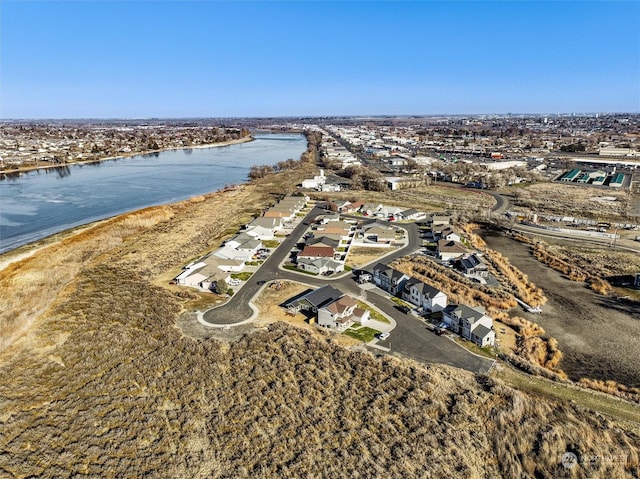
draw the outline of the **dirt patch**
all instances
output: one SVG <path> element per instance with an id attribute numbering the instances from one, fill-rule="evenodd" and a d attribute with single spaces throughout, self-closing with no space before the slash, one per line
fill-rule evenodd
<path id="1" fill-rule="evenodd" d="M 612 380 L 634 387 L 640 386 L 640 364 L 638 360 L 638 347 L 636 338 L 640 336 L 640 311 L 637 307 L 618 305 L 616 301 L 589 290 L 584 283 L 570 281 L 554 270 L 539 263 L 532 255 L 529 247 L 509 238 L 484 232 L 482 236 L 490 248 L 500 251 L 519 269 L 543 289 L 548 300 L 541 315 L 517 312 L 522 316 L 541 325 L 549 336 L 556 338 L 560 349 L 564 355 L 559 365 L 573 381 L 585 377 L 604 380 Z"/>
<path id="2" fill-rule="evenodd" d="M 363 247 L 352 247 L 349 252 L 346 262 L 347 265 L 353 268 L 360 268 L 395 250 L 394 248 L 385 248 Z"/>

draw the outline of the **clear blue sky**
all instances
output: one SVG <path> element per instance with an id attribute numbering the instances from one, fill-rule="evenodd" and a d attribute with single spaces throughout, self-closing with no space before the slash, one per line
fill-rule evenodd
<path id="1" fill-rule="evenodd" d="M 640 1 L 592 1 L 450 2 L 422 1 L 333 2 L 111 1 L 42 2 L 3 0 L 0 5 L 0 118 L 104 118 L 329 115 L 590 112 L 640 112 Z"/>

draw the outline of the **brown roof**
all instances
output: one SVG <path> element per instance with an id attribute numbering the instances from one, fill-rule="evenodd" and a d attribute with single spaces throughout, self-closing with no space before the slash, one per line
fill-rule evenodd
<path id="1" fill-rule="evenodd" d="M 341 314 L 350 307 L 357 305 L 357 301 L 353 298 L 347 295 L 346 294 L 326 307 L 335 314 Z"/>
<path id="2" fill-rule="evenodd" d="M 264 217 L 269 218 L 287 218 L 291 216 L 292 214 L 291 212 L 287 212 L 271 210 L 267 210 L 263 215 Z"/>
<path id="3" fill-rule="evenodd" d="M 459 243 L 451 240 L 440 239 L 437 244 L 438 251 L 442 252 L 453 253 L 466 253 L 469 251 Z"/>

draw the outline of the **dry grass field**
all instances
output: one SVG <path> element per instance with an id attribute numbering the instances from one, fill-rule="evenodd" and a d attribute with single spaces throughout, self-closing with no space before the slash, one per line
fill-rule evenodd
<path id="1" fill-rule="evenodd" d="M 512 195 L 512 201 L 516 207 L 526 208 L 535 212 L 561 216 L 573 216 L 596 219 L 607 221 L 614 219 L 622 220 L 628 218 L 629 214 L 633 213 L 634 205 L 637 200 L 629 191 L 619 191 L 612 188 L 605 189 L 583 186 L 557 183 L 538 183 L 522 187 L 506 188 L 504 192 Z"/>
<path id="2" fill-rule="evenodd" d="M 281 299 L 281 294 L 268 289 L 257 301 L 264 310 L 263 323 L 229 333 L 229 340 L 218 340 L 191 319 L 184 307 L 200 298 L 169 288 L 166 280 L 185 263 L 212 248 L 271 199 L 271 192 L 298 181 L 300 172 L 291 172 L 179 204 L 149 209 L 110 220 L 54 243 L 0 271 L 0 289 L 12 312 L 3 317 L 4 346 L 0 358 L 0 477 L 101 477 L 216 478 L 261 477 L 441 477 L 470 478 L 556 477 L 639 478 L 640 431 L 638 423 L 617 421 L 567 402 L 533 397 L 505 386 L 501 381 L 441 366 L 423 367 L 411 362 L 346 349 L 331 336 L 280 322 L 270 303 Z M 569 450 L 582 459 L 597 456 L 600 461 L 582 462 L 569 471 L 560 464 L 561 455 Z M 296 285 L 280 293 L 295 293 Z"/>
<path id="3" fill-rule="evenodd" d="M 446 185 L 432 185 L 415 188 L 400 190 L 381 192 L 363 191 L 346 191 L 334 193 L 323 193 L 321 197 L 326 196 L 335 201 L 362 201 L 366 203 L 379 203 L 392 206 L 412 207 L 424 211 L 436 211 L 453 210 L 466 213 L 475 212 L 485 212 L 495 204 L 494 198 L 477 190 Z"/>

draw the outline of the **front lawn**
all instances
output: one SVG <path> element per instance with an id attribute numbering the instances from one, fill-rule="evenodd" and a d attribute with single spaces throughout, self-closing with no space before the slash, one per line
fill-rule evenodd
<path id="1" fill-rule="evenodd" d="M 348 329 L 342 334 L 344 334 L 353 338 L 364 342 L 368 342 L 372 341 L 379 332 L 379 331 L 371 328 L 365 327 L 361 327 L 356 330 L 352 327 Z"/>
<path id="2" fill-rule="evenodd" d="M 236 279 L 243 281 L 247 280 L 251 277 L 253 273 L 251 272 L 242 272 L 238 273 L 233 273 L 231 274 L 231 278 Z"/>
<path id="3" fill-rule="evenodd" d="M 358 300 L 358 308 L 369 311 L 369 315 L 371 319 L 378 321 L 383 323 L 390 324 L 390 322 L 387 317 L 382 314 L 365 303 Z"/>
<path id="4" fill-rule="evenodd" d="M 263 240 L 261 242 L 264 248 L 276 248 L 279 246 L 280 242 L 276 240 Z"/>
<path id="5" fill-rule="evenodd" d="M 308 271 L 303 270 L 294 265 L 283 265 L 283 268 L 289 270 L 306 274 L 317 276 L 317 273 L 315 273 Z"/>
<path id="6" fill-rule="evenodd" d="M 392 302 L 393 302 L 399 306 L 403 306 L 413 309 L 413 306 L 410 304 L 394 296 L 393 296 L 390 298 Z"/>

